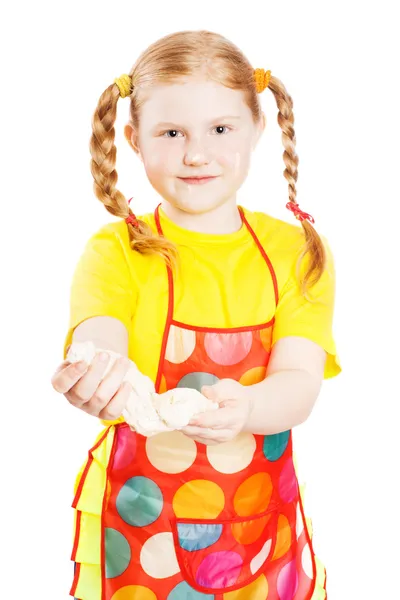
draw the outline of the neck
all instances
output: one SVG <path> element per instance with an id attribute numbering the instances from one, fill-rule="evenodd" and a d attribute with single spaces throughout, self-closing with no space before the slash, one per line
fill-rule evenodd
<path id="1" fill-rule="evenodd" d="M 242 220 L 237 206 L 235 201 L 227 202 L 216 208 L 204 213 L 189 213 L 175 207 L 167 201 L 163 200 L 161 205 L 164 212 L 176 225 L 185 229 L 199 233 L 214 234 L 227 234 L 239 231 L 242 225 Z"/>

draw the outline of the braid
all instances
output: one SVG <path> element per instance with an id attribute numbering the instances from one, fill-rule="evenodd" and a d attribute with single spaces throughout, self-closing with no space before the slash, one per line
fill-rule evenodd
<path id="1" fill-rule="evenodd" d="M 120 94 L 118 86 L 114 82 L 101 95 L 96 109 L 92 118 L 92 134 L 89 145 L 91 155 L 90 168 L 94 180 L 93 187 L 95 195 L 112 215 L 124 219 L 133 214 L 124 195 L 115 187 L 118 180 L 118 175 L 115 168 L 117 151 L 115 144 L 115 131 L 114 127 L 117 111 L 117 104 Z M 177 261 L 177 251 L 175 245 L 162 236 L 155 235 L 148 224 L 137 219 L 134 223 L 127 223 L 131 248 L 143 254 L 158 253 L 172 266 Z"/>
<path id="2" fill-rule="evenodd" d="M 291 97 L 280 80 L 272 76 L 269 83 L 269 87 L 274 95 L 279 112 L 277 119 L 282 131 L 282 141 L 285 149 L 283 155 L 283 159 L 286 167 L 283 173 L 288 182 L 289 202 L 293 204 L 294 212 L 296 212 L 296 184 L 298 176 L 298 168 L 299 159 L 295 150 L 296 138 L 293 125 L 294 121 L 293 106 L 293 102 Z M 302 251 L 297 264 L 297 275 L 300 279 L 300 264 L 307 253 L 309 253 L 310 261 L 307 271 L 301 283 L 301 292 L 306 295 L 309 288 L 319 280 L 324 270 L 326 262 L 326 253 L 324 245 L 320 237 L 312 225 L 308 220 L 304 219 L 301 222 L 305 235 L 306 243 Z"/>

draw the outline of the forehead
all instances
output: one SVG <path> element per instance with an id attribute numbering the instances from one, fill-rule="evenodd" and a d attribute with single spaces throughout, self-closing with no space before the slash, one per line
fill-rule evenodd
<path id="1" fill-rule="evenodd" d="M 140 117 L 143 125 L 151 125 L 163 121 L 175 121 L 182 122 L 188 120 L 192 122 L 207 122 L 216 117 L 227 115 L 235 115 L 244 119 L 251 115 L 250 110 L 244 101 L 243 91 L 233 90 L 213 81 L 191 81 L 155 86 L 146 91 L 144 103 L 141 108 Z"/>

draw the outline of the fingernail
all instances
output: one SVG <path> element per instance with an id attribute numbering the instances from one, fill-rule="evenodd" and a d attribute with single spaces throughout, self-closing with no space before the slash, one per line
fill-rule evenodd
<path id="1" fill-rule="evenodd" d="M 99 356 L 99 361 L 103 363 L 107 361 L 108 359 L 108 354 L 104 352 L 101 352 Z"/>

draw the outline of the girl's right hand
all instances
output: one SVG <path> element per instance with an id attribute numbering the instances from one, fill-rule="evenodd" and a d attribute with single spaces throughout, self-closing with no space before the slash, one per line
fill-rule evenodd
<path id="1" fill-rule="evenodd" d="M 127 357 L 119 357 L 115 362 L 107 375 L 102 379 L 109 360 L 109 354 L 104 362 L 100 361 L 102 353 L 98 353 L 88 367 L 84 362 L 81 368 L 79 363 L 71 363 L 66 360 L 58 366 L 51 380 L 53 388 L 58 392 L 63 394 L 71 404 L 89 414 L 105 420 L 114 420 L 120 417 L 130 395 L 131 387 L 129 383 L 122 381 L 131 364 Z"/>

